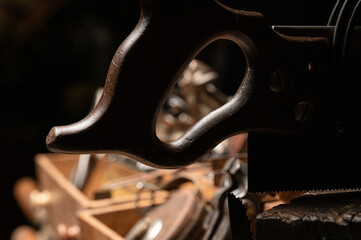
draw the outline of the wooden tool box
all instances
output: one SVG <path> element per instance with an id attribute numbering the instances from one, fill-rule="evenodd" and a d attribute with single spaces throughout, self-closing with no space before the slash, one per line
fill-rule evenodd
<path id="1" fill-rule="evenodd" d="M 140 212 L 142 211 L 144 207 L 149 207 L 149 201 L 144 200 L 139 203 L 137 211 L 135 207 L 134 203 L 127 203 L 110 206 L 96 209 L 92 209 L 82 210 L 77 213 L 77 217 L 80 223 L 82 239 L 93 240 L 101 239 L 104 240 L 124 240 L 124 237 L 126 234 L 132 227 L 142 216 Z M 158 200 L 156 204 L 163 202 Z"/>
<path id="2" fill-rule="evenodd" d="M 15 196 L 23 211 L 35 225 L 39 226 L 39 231 L 34 231 L 21 227 L 14 231 L 12 240 L 20 240 L 78 239 L 90 240 L 103 239 L 124 239 L 124 236 L 129 230 L 142 216 L 142 210 L 160 204 L 169 199 L 171 190 L 139 191 L 131 194 L 121 189 L 121 194 L 101 199 L 93 199 L 94 189 L 100 189 L 99 184 L 104 177 L 108 178 L 116 172 L 129 171 L 120 164 L 110 161 L 99 159 L 87 182 L 87 186 L 80 191 L 69 179 L 79 159 L 79 155 L 49 154 L 37 154 L 35 160 L 37 181 L 26 179 L 15 184 Z M 145 179 L 152 174 L 157 175 L 161 171 L 161 175 L 166 183 L 176 176 L 181 176 L 199 180 L 198 189 L 206 202 L 210 202 L 216 188 L 212 179 L 207 176 L 214 167 L 209 161 L 204 163 L 197 163 L 181 171 L 177 170 L 156 170 L 152 173 L 143 174 Z M 190 182 L 181 184 L 182 189 L 192 188 L 193 184 Z M 142 176 L 140 172 L 136 172 L 133 177 Z"/>
<path id="3" fill-rule="evenodd" d="M 106 216 L 99 218 L 108 221 L 117 221 L 118 217 L 112 212 L 122 211 L 127 213 L 126 223 L 118 226 L 126 226 L 133 223 L 137 219 L 136 214 L 130 217 L 129 212 L 134 212 L 136 206 L 145 207 L 163 202 L 167 199 L 168 191 L 156 191 L 153 195 L 149 192 L 145 191 L 140 192 L 138 196 L 132 194 L 97 200 L 91 198 L 74 186 L 69 180 L 71 172 L 78 160 L 78 155 L 48 154 L 38 154 L 35 158 L 36 172 L 37 180 L 35 189 L 24 191 L 21 180 L 15 188 L 15 195 L 24 213 L 30 213 L 30 219 L 42 229 L 46 233 L 45 239 L 51 237 L 55 239 L 62 239 L 61 235 L 62 229 L 77 226 L 79 227 L 79 219 L 83 228 L 79 230 L 86 233 L 90 231 L 88 226 L 93 226 L 94 230 L 105 236 L 110 230 L 104 230 L 104 227 L 99 227 L 95 216 Z M 34 195 L 44 194 L 39 198 L 43 200 L 34 202 Z M 98 209 L 94 212 L 83 212 L 78 216 L 78 211 Z M 80 239 L 93 239 L 89 237 L 84 238 L 80 237 Z M 92 213 L 96 213 L 93 218 Z M 100 222 L 99 226 L 103 226 Z M 120 232 L 124 232 L 126 228 Z"/>

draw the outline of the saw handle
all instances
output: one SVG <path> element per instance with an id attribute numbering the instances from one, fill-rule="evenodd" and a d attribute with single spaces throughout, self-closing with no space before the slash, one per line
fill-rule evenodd
<path id="1" fill-rule="evenodd" d="M 298 133 L 307 131 L 315 127 L 317 121 L 305 122 L 295 118 L 295 107 L 303 101 L 312 103 L 315 108 L 322 106 L 318 96 L 325 90 L 322 74 L 315 75 L 309 71 L 309 63 L 316 57 L 322 70 L 323 58 L 327 58 L 328 45 L 325 38 L 287 37 L 276 32 L 265 23 L 262 15 L 258 13 L 234 10 L 222 5 L 216 1 L 202 0 L 195 1 L 191 0 L 141 0 L 142 12 L 138 25 L 117 50 L 110 65 L 103 94 L 94 110 L 81 121 L 67 126 L 53 127 L 47 138 L 47 146 L 53 152 L 78 153 L 115 152 L 125 154 L 149 165 L 165 168 L 181 167 L 194 162 L 224 139 L 237 133 L 255 131 L 288 132 Z M 165 143 L 159 140 L 155 132 L 155 123 L 161 107 L 182 71 L 195 56 L 206 46 L 217 39 L 228 39 L 238 44 L 247 57 L 247 71 L 239 89 L 231 101 L 206 116 L 175 142 Z M 280 91 L 270 88 L 270 79 L 276 74 L 281 74 L 287 78 L 285 88 Z"/>

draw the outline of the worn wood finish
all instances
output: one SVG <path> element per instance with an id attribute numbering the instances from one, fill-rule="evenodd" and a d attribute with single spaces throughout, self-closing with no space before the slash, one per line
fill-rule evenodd
<path id="1" fill-rule="evenodd" d="M 200 201 L 199 203 L 192 192 L 184 188 L 173 193 L 171 197 L 165 203 L 155 207 L 148 212 L 146 216 L 152 221 L 157 220 L 162 220 L 162 226 L 161 230 L 155 239 L 198 239 L 203 232 L 202 223 L 205 214 L 202 215 L 199 207 L 204 207 Z M 80 222 L 82 230 L 82 238 L 89 240 L 105 239 L 110 240 L 123 240 L 126 235 L 137 222 L 142 219 L 142 208 L 149 206 L 143 201 L 139 203 L 140 211 L 135 211 L 134 207 L 131 203 L 90 210 L 85 210 L 78 212 L 77 216 Z M 190 228 L 194 224 L 195 229 Z M 159 200 L 156 204 L 160 204 Z M 187 234 L 191 234 L 187 238 Z M 200 219 L 194 219 L 196 217 Z"/>
<path id="2" fill-rule="evenodd" d="M 101 189 L 101 185 L 116 178 L 120 181 L 128 178 L 136 178 L 140 179 L 140 173 L 136 169 L 132 169 L 124 165 L 114 161 L 111 161 L 105 157 L 97 160 L 94 167 L 89 175 L 88 179 L 82 190 L 83 193 L 90 199 L 94 199 L 95 192 Z M 134 194 L 136 190 L 132 191 L 123 191 L 124 195 L 127 193 L 130 194 Z M 134 181 L 134 189 L 136 183 Z"/>
<path id="3" fill-rule="evenodd" d="M 149 207 L 149 201 L 141 200 L 138 205 L 140 211 L 136 211 L 134 203 L 127 203 L 118 205 L 114 205 L 95 209 L 89 209 L 80 211 L 76 214 L 82 230 L 82 239 L 91 240 L 96 240 L 100 239 L 109 240 L 124 240 L 124 237 L 134 224 L 142 217 L 141 213 L 145 207 Z M 158 200 L 155 201 L 155 204 L 159 204 L 162 202 Z"/>
<path id="4" fill-rule="evenodd" d="M 35 157 L 39 189 L 48 191 L 51 195 L 50 203 L 45 206 L 46 214 L 45 225 L 50 226 L 50 230 L 57 236 L 57 230 L 59 223 L 64 224 L 67 226 L 78 225 L 78 221 L 76 217 L 76 212 L 83 209 L 93 209 L 123 203 L 131 203 L 134 207 L 134 202 L 136 198 L 135 194 L 131 195 L 127 195 L 120 197 L 108 199 L 94 200 L 89 198 L 82 192 L 78 189 L 68 180 L 73 167 L 76 163 L 78 156 L 76 155 L 49 154 L 40 154 Z M 154 197 L 160 201 L 164 201 L 169 194 L 165 191 L 160 191 L 155 193 Z M 140 199 L 142 199 L 150 204 L 152 203 L 151 198 L 151 194 L 143 191 L 140 195 Z"/>
<path id="5" fill-rule="evenodd" d="M 27 226 L 18 226 L 13 232 L 10 238 L 10 240 L 40 240 L 38 237 L 35 229 L 31 227 Z"/>
<path id="6" fill-rule="evenodd" d="M 292 200 L 290 204 L 279 205 L 259 215 L 258 214 L 256 228 L 257 240 L 277 240 L 281 239 L 296 240 L 302 239 L 313 240 L 327 239 L 338 240 L 352 240 L 361 239 L 361 192 L 348 192 L 344 193 L 331 193 L 303 195 Z"/>
<path id="7" fill-rule="evenodd" d="M 17 180 L 17 181 L 14 186 L 14 196 L 20 208 L 29 221 L 33 223 L 35 222 L 34 210 L 30 199 L 30 195 L 32 191 L 37 190 L 37 187 L 34 179 L 29 177 L 24 177 Z"/>
<path id="8" fill-rule="evenodd" d="M 84 119 L 71 125 L 52 128 L 47 138 L 47 146 L 51 151 L 73 153 L 108 152 L 118 152 L 129 155 L 144 163 L 159 167 L 167 168 L 182 167 L 195 161 L 205 154 L 218 143 L 225 138 L 240 132 L 257 131 L 286 132 L 304 132 L 317 128 L 323 128 L 330 119 L 325 117 L 328 113 L 328 84 L 325 80 L 330 50 L 326 37 L 289 37 L 278 33 L 268 26 L 260 13 L 232 10 L 216 1 L 202 0 L 177 0 L 173 1 L 161 0 L 141 0 L 142 12 L 138 25 L 117 50 L 110 65 L 103 95 L 94 110 Z M 159 140 L 155 132 L 155 124 L 159 110 L 181 72 L 200 50 L 211 42 L 223 38 L 228 39 L 237 43 L 242 49 L 247 57 L 248 69 L 242 84 L 232 100 L 204 118 L 176 142 L 166 143 Z M 307 122 L 295 120 L 294 108 L 301 101 L 310 101 L 318 112 Z M 287 77 L 287 92 L 278 94 L 269 89 L 269 79 L 272 73 L 283 71 Z M 317 59 L 318 73 L 314 74 L 310 72 L 309 63 Z"/>

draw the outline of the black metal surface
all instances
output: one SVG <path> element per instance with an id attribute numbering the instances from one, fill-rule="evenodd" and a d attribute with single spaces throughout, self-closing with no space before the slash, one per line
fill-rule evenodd
<path id="1" fill-rule="evenodd" d="M 354 27 L 358 20 L 361 0 L 346 0 L 343 5 L 338 16 L 333 37 L 333 65 L 335 66 L 332 71 L 333 77 L 332 81 L 333 87 L 333 94 L 336 96 L 334 101 L 336 113 L 335 121 L 339 134 L 346 135 L 361 135 L 361 124 L 359 118 L 359 108 L 361 101 L 358 95 L 361 84 L 357 79 L 359 74 L 360 61 L 361 59 L 359 56 L 355 56 L 354 52 L 360 52 L 360 48 L 351 42 L 352 36 L 355 36 Z"/>
<path id="2" fill-rule="evenodd" d="M 346 0 L 337 0 L 337 2 L 335 3 L 331 13 L 328 20 L 327 24 L 328 26 L 332 26 L 336 24 L 337 19 L 341 9 L 345 1 Z"/>
<path id="3" fill-rule="evenodd" d="M 243 201 L 232 194 L 228 194 L 228 204 L 229 210 L 230 224 L 232 236 L 232 240 L 252 240 L 252 235 L 250 227 L 250 221 L 249 221 L 246 213 L 246 209 L 242 202 Z"/>
<path id="4" fill-rule="evenodd" d="M 222 240 L 228 239 L 229 235 L 231 234 L 229 230 L 230 222 L 230 213 L 228 205 L 228 200 L 229 194 L 235 192 L 240 198 L 245 196 L 247 192 L 247 165 L 240 160 L 236 158 L 230 158 L 225 164 L 222 170 L 224 174 L 224 179 L 221 187 L 217 190 L 212 198 L 212 204 L 213 208 L 209 215 L 209 219 L 206 224 L 206 231 L 203 240 Z"/>
<path id="5" fill-rule="evenodd" d="M 335 120 L 329 127 L 335 131 L 324 131 L 320 129 L 312 134 L 304 135 L 285 135 L 261 134 L 253 133 L 249 134 L 249 187 L 250 191 L 262 192 L 267 191 L 334 189 L 359 188 L 361 180 L 357 166 L 358 162 L 359 149 L 361 144 L 361 122 L 359 117 L 360 113 L 359 107 L 361 103 L 360 93 L 361 83 L 358 79 L 361 64 L 359 40 L 355 40 L 359 34 L 359 29 L 357 20 L 360 1 L 338 1 L 328 24 L 336 24 L 336 26 L 328 26 L 319 31 L 332 39 L 333 49 L 332 68 L 330 72 L 331 79 L 330 90 L 333 96 L 329 102 L 332 109 L 330 115 Z M 282 33 L 295 34 L 294 29 L 286 27 L 274 27 Z M 313 27 L 307 27 L 301 32 L 312 35 L 318 31 Z"/>
<path id="6" fill-rule="evenodd" d="M 323 133 L 306 136 L 296 136 L 265 134 L 249 134 L 249 144 L 248 183 L 250 192 L 264 192 L 279 191 L 336 189 L 359 188 L 361 179 L 359 167 L 360 141 L 360 137 L 345 136 L 339 137 Z"/>

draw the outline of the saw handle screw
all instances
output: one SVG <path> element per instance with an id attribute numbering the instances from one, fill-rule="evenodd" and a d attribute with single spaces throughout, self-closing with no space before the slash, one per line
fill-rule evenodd
<path id="1" fill-rule="evenodd" d="M 295 106 L 294 111 L 294 116 L 296 120 L 302 123 L 307 121 L 310 120 L 311 116 L 312 116 L 314 111 L 314 107 L 313 104 L 307 101 L 301 101 Z"/>
<path id="2" fill-rule="evenodd" d="M 314 74 L 319 74 L 321 70 L 322 67 L 321 66 L 320 62 L 316 60 L 317 61 L 313 60 L 311 61 L 309 61 L 307 65 L 307 69 L 309 73 Z"/>
<path id="3" fill-rule="evenodd" d="M 276 71 L 270 74 L 268 85 L 269 87 L 273 92 L 278 93 L 285 91 L 285 90 L 287 86 L 288 78 L 286 73 L 282 71 Z"/>

